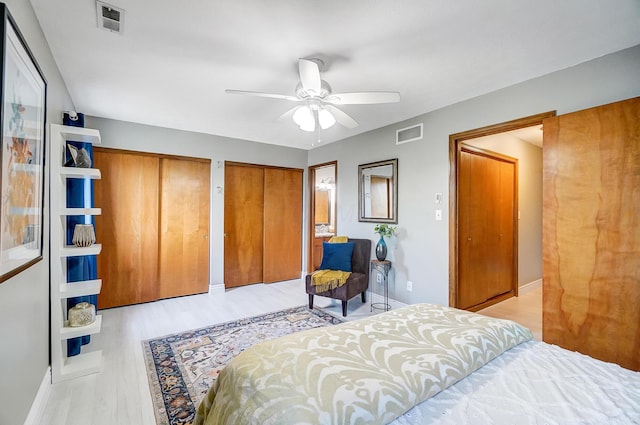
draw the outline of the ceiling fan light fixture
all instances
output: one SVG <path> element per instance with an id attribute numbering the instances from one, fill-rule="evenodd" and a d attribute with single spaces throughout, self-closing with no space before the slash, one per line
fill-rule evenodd
<path id="1" fill-rule="evenodd" d="M 314 132 L 315 128 L 315 123 L 314 121 L 310 121 L 310 122 L 300 126 L 300 129 L 307 132 Z"/>
<path id="2" fill-rule="evenodd" d="M 298 64 L 299 82 L 296 87 L 294 96 L 282 94 L 237 90 L 225 90 L 226 93 L 239 94 L 301 102 L 302 105 L 291 108 L 281 115 L 277 120 L 287 120 L 292 119 L 301 130 L 309 132 L 318 132 L 332 127 L 337 123 L 348 129 L 356 128 L 358 124 L 354 119 L 336 105 L 360 105 L 384 103 L 394 103 L 400 101 L 400 94 L 396 92 L 357 92 L 333 93 L 329 84 L 321 78 L 320 71 L 324 69 L 324 62 L 316 58 L 300 58 Z"/>
<path id="3" fill-rule="evenodd" d="M 333 126 L 336 122 L 336 121 L 335 117 L 331 114 L 331 112 L 326 109 L 323 108 L 319 110 L 318 115 L 318 119 L 320 127 L 324 130 L 329 128 Z"/>
<path id="4" fill-rule="evenodd" d="M 298 108 L 294 113 L 292 118 L 295 123 L 304 131 L 313 132 L 315 129 L 315 120 L 312 112 L 310 108 L 306 105 Z"/>

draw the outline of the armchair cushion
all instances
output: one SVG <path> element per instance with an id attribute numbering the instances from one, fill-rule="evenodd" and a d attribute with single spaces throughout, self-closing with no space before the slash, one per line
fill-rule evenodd
<path id="1" fill-rule="evenodd" d="M 352 256 L 354 244 L 353 242 L 338 243 L 333 243 L 323 242 L 323 256 L 321 264 L 319 268 L 321 270 L 336 270 L 348 272 L 352 272 Z"/>

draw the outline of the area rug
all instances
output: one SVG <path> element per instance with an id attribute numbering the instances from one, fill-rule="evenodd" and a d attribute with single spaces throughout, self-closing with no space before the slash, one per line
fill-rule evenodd
<path id="1" fill-rule="evenodd" d="M 319 310 L 310 310 L 304 306 L 284 310 L 148 340 L 142 342 L 145 361 L 158 425 L 192 424 L 196 409 L 224 365 L 248 347 L 260 342 L 307 329 L 327 326 L 341 323 L 343 320 Z"/>

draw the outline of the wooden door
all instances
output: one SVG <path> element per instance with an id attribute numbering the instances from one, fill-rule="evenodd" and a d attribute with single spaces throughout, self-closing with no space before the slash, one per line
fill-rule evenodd
<path id="1" fill-rule="evenodd" d="M 159 237 L 158 230 L 158 222 L 159 184 L 158 180 L 159 158 L 125 152 L 94 148 L 94 166 L 101 170 L 102 179 L 95 182 L 95 205 L 102 209 L 102 215 L 96 217 L 96 237 L 103 247 L 101 254 L 97 256 L 98 273 L 103 282 L 98 304 L 99 309 L 157 300 L 158 293 L 158 270 L 157 266 Z"/>
<path id="2" fill-rule="evenodd" d="M 544 120 L 543 179 L 543 340 L 548 342 L 635 370 L 640 370 L 640 241 L 640 97 L 629 100 Z"/>
<path id="3" fill-rule="evenodd" d="M 159 264 L 159 299 L 207 292 L 209 284 L 209 248 L 210 196 L 210 160 L 162 158 L 160 164 L 160 229 Z"/>
<path id="4" fill-rule="evenodd" d="M 302 237 L 302 170 L 292 169 L 264 168 L 264 242 L 263 265 L 263 282 L 269 283 L 300 278 L 302 271 Z"/>
<path id="5" fill-rule="evenodd" d="M 495 242 L 496 256 L 495 267 L 493 271 L 494 278 L 489 280 L 487 300 L 515 290 L 517 284 L 517 274 L 515 269 L 517 260 L 517 245 L 516 241 L 517 211 L 517 181 L 516 162 L 499 160 L 494 164 L 498 167 L 497 198 L 497 206 L 496 223 L 498 227 L 498 237 Z"/>
<path id="6" fill-rule="evenodd" d="M 516 277 L 515 236 L 514 219 L 516 207 L 516 168 L 517 160 L 461 144 L 458 156 L 458 262 L 458 286 L 456 307 L 464 309 L 478 310 L 496 298 L 508 293 L 514 293 L 517 282 Z"/>
<path id="7" fill-rule="evenodd" d="M 262 167 L 225 163 L 224 237 L 224 283 L 227 288 L 262 282 L 263 276 L 263 242 L 264 200 L 263 196 L 264 180 L 264 173 Z"/>
<path id="8" fill-rule="evenodd" d="M 464 151 L 459 153 L 458 166 L 459 175 L 458 184 L 459 204 L 458 208 L 459 216 L 458 221 L 459 225 L 458 232 L 458 286 L 456 307 L 464 309 L 485 301 L 485 280 L 481 278 L 487 273 L 482 267 L 486 264 L 483 260 L 483 253 L 479 246 L 480 236 L 472 234 L 476 220 L 480 221 L 478 216 L 471 213 L 478 202 L 475 198 L 479 195 L 479 191 L 474 191 L 471 178 L 473 174 L 477 182 L 483 182 L 482 162 L 475 163 L 474 156 Z M 486 186 L 480 184 L 480 189 Z"/>
<path id="9" fill-rule="evenodd" d="M 309 271 L 314 271 L 319 269 L 321 265 L 323 256 L 323 243 L 329 241 L 332 237 L 314 237 L 312 241 L 313 245 L 313 255 L 311 260 L 313 268 Z"/>

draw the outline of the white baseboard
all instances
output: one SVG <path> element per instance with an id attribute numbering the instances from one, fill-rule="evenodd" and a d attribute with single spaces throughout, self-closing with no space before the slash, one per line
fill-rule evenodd
<path id="1" fill-rule="evenodd" d="M 375 296 L 376 300 L 375 302 L 378 302 L 380 300 L 384 301 L 383 296 L 382 294 L 377 293 L 373 292 L 371 288 L 367 289 L 367 303 L 371 303 L 371 299 Z M 409 305 L 411 305 L 394 299 L 390 297 L 389 296 L 388 301 L 388 302 L 392 309 L 397 308 L 401 308 Z"/>
<path id="2" fill-rule="evenodd" d="M 225 290 L 225 288 L 224 284 L 210 284 L 208 288 L 208 294 L 211 295 L 215 295 L 224 294 Z"/>
<path id="3" fill-rule="evenodd" d="M 36 425 L 40 424 L 43 413 L 48 400 L 51 389 L 51 367 L 48 367 L 42 380 L 39 388 L 26 419 L 23 425 Z"/>
<path id="4" fill-rule="evenodd" d="M 523 294 L 529 292 L 542 286 L 542 279 L 537 279 L 537 280 L 527 283 L 523 285 L 518 288 L 518 292 L 519 294 Z"/>

